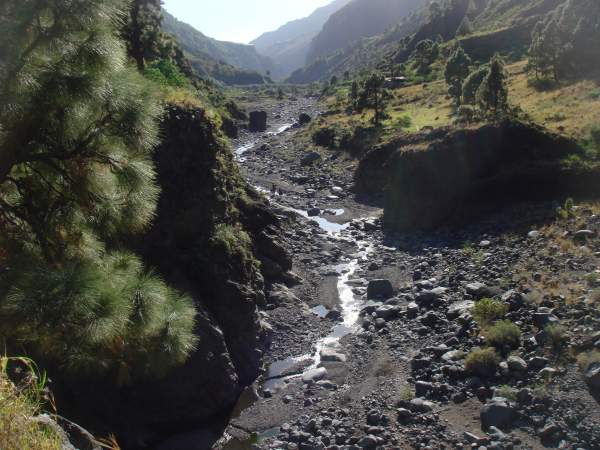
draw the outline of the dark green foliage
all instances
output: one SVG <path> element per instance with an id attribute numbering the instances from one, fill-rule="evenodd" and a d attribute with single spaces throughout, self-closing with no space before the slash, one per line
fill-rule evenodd
<path id="1" fill-rule="evenodd" d="M 122 31 L 124 39 L 127 44 L 128 53 L 135 61 L 140 71 L 144 69 L 146 62 L 158 58 L 160 53 L 159 45 L 162 38 L 162 34 L 161 27 L 163 18 L 162 13 L 161 0 L 132 0 L 127 19 Z"/>
<path id="2" fill-rule="evenodd" d="M 154 377 L 162 375 L 173 365 L 183 363 L 197 343 L 193 331 L 196 313 L 191 300 L 169 288 L 156 275 L 144 271 L 138 258 L 128 253 L 101 254 L 93 259 L 80 259 L 66 262 L 58 267 L 49 266 L 31 253 L 10 261 L 10 269 L 0 276 L 0 292 L 3 298 L 0 309 L 3 336 L 33 346 L 41 357 L 58 361 L 67 370 L 95 374 L 109 372 L 120 383 L 127 383 L 138 377 Z"/>
<path id="3" fill-rule="evenodd" d="M 413 58 L 415 62 L 415 67 L 418 73 L 422 75 L 429 73 L 431 64 L 433 64 L 439 55 L 439 45 L 431 40 L 427 39 L 419 42 L 416 46 L 413 54 Z"/>
<path id="4" fill-rule="evenodd" d="M 530 49 L 530 64 L 534 69 L 537 76 L 545 76 L 549 74 L 556 80 L 568 76 L 577 76 L 600 67 L 600 49 L 598 45 L 600 38 L 600 3 L 594 0 L 567 0 L 556 9 L 550 13 L 535 26 L 532 36 L 532 43 Z"/>
<path id="5" fill-rule="evenodd" d="M 358 83 L 355 79 L 352 83 L 349 94 L 350 107 L 353 110 L 357 109 L 358 105 L 359 95 L 359 85 Z"/>
<path id="6" fill-rule="evenodd" d="M 498 55 L 495 55 L 490 63 L 490 68 L 488 74 L 483 80 L 477 91 L 476 95 L 478 104 L 483 112 L 495 117 L 507 112 L 508 108 L 508 99 L 507 76 L 502 58 Z"/>
<path id="7" fill-rule="evenodd" d="M 473 71 L 465 80 L 462 87 L 462 99 L 464 104 L 474 105 L 476 102 L 476 94 L 482 82 L 487 76 L 489 72 L 489 68 L 487 66 L 483 66 L 478 69 Z"/>
<path id="8" fill-rule="evenodd" d="M 359 96 L 358 105 L 359 109 L 372 109 L 374 112 L 374 116 L 373 120 L 376 126 L 380 124 L 381 120 L 385 117 L 385 111 L 388 102 L 391 96 L 388 90 L 384 88 L 385 80 L 384 76 L 378 73 L 372 73 L 364 82 Z"/>
<path id="9" fill-rule="evenodd" d="M 151 360 L 160 368 L 181 361 L 192 347 L 195 312 L 189 301 L 181 301 L 153 277 L 145 275 L 138 260 L 129 255 L 121 257 L 106 250 L 107 243 L 113 246 L 123 237 L 145 229 L 154 216 L 158 194 L 151 152 L 158 141 L 157 119 L 161 111 L 151 85 L 127 63 L 124 45 L 116 38 L 116 29 L 124 15 L 118 0 L 53 0 L 45 2 L 10 0 L 3 3 L 0 26 L 5 37 L 0 63 L 0 205 L 0 253 L 5 254 L 10 269 L 1 274 L 3 314 L 11 317 L 12 336 L 73 367 L 80 361 L 92 368 L 126 364 L 133 372 Z M 135 324 L 130 314 L 140 297 L 126 289 L 146 279 L 144 291 L 151 295 L 153 288 L 164 293 L 156 296 L 156 318 L 160 309 L 165 319 L 137 323 L 139 341 L 129 339 L 130 327 Z M 79 347 L 60 340 L 72 333 L 81 342 Z M 72 324 L 60 322 L 59 317 L 72 318 Z M 160 322 L 162 332 L 154 326 Z"/>
<path id="10" fill-rule="evenodd" d="M 470 70 L 471 60 L 469 56 L 465 53 L 463 49 L 459 46 L 446 63 L 445 72 L 444 76 L 449 88 L 449 93 L 457 105 L 460 105 L 462 96 L 462 90 L 465 79 L 468 77 Z"/>
<path id="11" fill-rule="evenodd" d="M 163 86 L 178 87 L 183 87 L 191 85 L 186 77 L 172 61 L 161 59 L 162 60 L 155 61 L 149 64 L 144 70 L 144 76 L 149 79 Z"/>
<path id="12" fill-rule="evenodd" d="M 565 49 L 561 34 L 556 19 L 552 19 L 547 22 L 539 22 L 535 27 L 532 36 L 532 43 L 529 50 L 530 58 L 530 65 L 534 69 L 537 79 L 541 76 L 545 77 L 550 72 L 555 80 L 558 80 Z"/>

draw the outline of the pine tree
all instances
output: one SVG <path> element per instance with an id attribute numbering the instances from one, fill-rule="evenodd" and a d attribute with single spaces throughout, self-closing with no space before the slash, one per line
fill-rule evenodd
<path id="1" fill-rule="evenodd" d="M 352 110 L 353 110 L 357 109 L 359 97 L 359 85 L 358 83 L 355 79 L 352 83 L 349 95 L 349 99 Z"/>
<path id="2" fill-rule="evenodd" d="M 461 105 L 462 91 L 462 87 L 465 80 L 468 76 L 470 72 L 470 66 L 472 62 L 469 56 L 464 52 L 463 47 L 459 46 L 448 60 L 445 69 L 445 80 L 449 87 L 449 93 L 457 105 Z"/>
<path id="3" fill-rule="evenodd" d="M 436 60 L 439 55 L 439 45 L 436 43 L 428 39 L 421 41 L 416 45 L 415 50 L 413 56 L 417 70 L 420 74 L 424 74 L 428 73 L 431 65 Z"/>
<path id="4" fill-rule="evenodd" d="M 465 80 L 462 87 L 462 103 L 465 104 L 474 105 L 476 102 L 476 95 L 479 88 L 484 79 L 486 78 L 489 72 L 489 67 L 486 65 L 479 68 L 470 73 Z"/>
<path id="5" fill-rule="evenodd" d="M 194 348 L 194 310 L 191 300 L 169 289 L 160 279 L 144 270 L 138 257 L 112 249 L 121 238 L 144 229 L 153 217 L 158 194 L 151 152 L 158 141 L 157 119 L 161 111 L 148 82 L 127 63 L 125 49 L 116 32 L 124 15 L 120 0 L 49 0 L 42 2 L 30 0 L 5 0 L 1 6 L 0 23 L 5 40 L 0 57 L 0 249 L 5 267 L 0 276 L 0 322 L 2 335 L 32 345 L 39 353 L 76 370 L 113 371 L 122 381 L 136 374 L 158 373 L 158 369 L 180 363 Z"/>
<path id="6" fill-rule="evenodd" d="M 548 72 L 552 73 L 554 79 L 558 82 L 559 76 L 559 69 L 565 45 L 561 37 L 561 33 L 556 20 L 552 19 L 548 21 L 536 24 L 532 36 L 532 42 L 530 48 L 530 63 L 536 73 L 536 78 L 540 75 L 545 76 Z"/>
<path id="7" fill-rule="evenodd" d="M 162 26 L 163 17 L 161 0 L 132 0 L 127 20 L 123 29 L 123 36 L 128 48 L 128 53 L 135 61 L 139 71 L 143 70 L 147 61 L 158 58 L 161 52 L 161 43 L 163 39 Z"/>
<path id="8" fill-rule="evenodd" d="M 381 121 L 385 116 L 385 111 L 388 102 L 391 96 L 388 90 L 384 88 L 385 78 L 380 74 L 376 73 L 372 73 L 365 81 L 361 92 L 359 96 L 359 107 L 362 108 L 372 109 L 374 113 L 373 121 L 376 126 L 380 125 Z"/>
<path id="9" fill-rule="evenodd" d="M 507 76 L 502 58 L 496 54 L 491 60 L 488 74 L 483 80 L 477 92 L 477 100 L 482 111 L 492 116 L 498 116 L 504 113 L 508 110 L 508 91 L 506 83 Z"/>

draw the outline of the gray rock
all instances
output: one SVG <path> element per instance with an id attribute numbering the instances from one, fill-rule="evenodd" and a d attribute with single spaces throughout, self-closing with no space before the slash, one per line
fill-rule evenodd
<path id="1" fill-rule="evenodd" d="M 285 286 L 276 284 L 272 289 L 268 296 L 268 303 L 274 305 L 279 305 L 287 303 L 292 304 L 300 304 L 298 297 Z"/>
<path id="2" fill-rule="evenodd" d="M 320 215 L 321 214 L 321 210 L 320 209 L 315 207 L 316 208 L 311 208 L 308 210 L 307 211 L 308 216 L 311 217 L 315 217 Z"/>
<path id="3" fill-rule="evenodd" d="M 376 313 L 377 318 L 381 318 L 387 321 L 392 319 L 397 318 L 400 312 L 400 307 L 393 305 L 383 305 L 375 310 L 375 315 Z"/>
<path id="4" fill-rule="evenodd" d="M 431 402 L 420 398 L 416 398 L 411 400 L 409 405 L 410 411 L 420 413 L 425 413 L 433 411 L 435 405 Z"/>
<path id="5" fill-rule="evenodd" d="M 470 283 L 470 284 L 466 285 L 466 289 L 467 293 L 473 296 L 477 300 L 488 297 L 493 297 L 502 293 L 498 288 L 490 287 L 480 282 Z"/>
<path id="6" fill-rule="evenodd" d="M 521 358 L 517 356 L 510 356 L 507 360 L 508 369 L 512 372 L 522 373 L 523 372 L 527 371 L 527 366 L 528 368 L 526 361 Z"/>
<path id="7" fill-rule="evenodd" d="M 302 166 L 308 166 L 313 164 L 321 159 L 321 155 L 319 153 L 315 152 L 310 152 L 302 158 L 300 162 Z"/>
<path id="8" fill-rule="evenodd" d="M 362 437 L 357 443 L 357 444 L 360 448 L 367 449 L 375 449 L 377 446 L 378 442 L 376 437 L 371 435 L 369 435 Z"/>
<path id="9" fill-rule="evenodd" d="M 305 372 L 302 376 L 302 381 L 307 384 L 311 384 L 317 381 L 323 380 L 327 377 L 328 373 L 325 368 L 316 368 Z"/>
<path id="10" fill-rule="evenodd" d="M 370 280 L 367 289 L 367 299 L 374 299 L 379 298 L 388 299 L 394 296 L 394 290 L 392 285 L 390 281 L 385 279 Z"/>
<path id="11" fill-rule="evenodd" d="M 559 322 L 559 318 L 554 315 L 550 309 L 546 308 L 539 308 L 537 312 L 533 314 L 533 324 L 540 329 L 544 328 L 550 324 L 554 324 Z"/>
<path id="12" fill-rule="evenodd" d="M 495 427 L 501 429 L 509 429 L 516 418 L 516 409 L 512 406 L 510 404 L 507 399 L 500 397 L 496 397 L 482 407 L 480 411 L 480 418 L 482 423 L 482 427 L 486 430 L 491 427 Z"/>
<path id="13" fill-rule="evenodd" d="M 585 379 L 588 384 L 592 389 L 600 391 L 600 363 L 596 363 L 591 365 L 585 372 Z"/>
<path id="14" fill-rule="evenodd" d="M 346 356 L 343 354 L 337 352 L 333 349 L 327 348 L 323 348 L 320 353 L 321 360 L 327 362 L 346 362 Z"/>

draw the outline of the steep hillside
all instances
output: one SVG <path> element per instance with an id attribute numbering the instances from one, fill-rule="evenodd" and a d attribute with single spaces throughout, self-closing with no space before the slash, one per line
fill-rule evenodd
<path id="1" fill-rule="evenodd" d="M 207 75 L 229 84 L 258 84 L 264 82 L 263 75 L 272 69 L 273 65 L 270 59 L 257 53 L 253 46 L 215 40 L 206 36 L 191 26 L 180 21 L 165 11 L 163 23 L 163 30 L 175 37 L 187 54 L 194 68 L 202 75 Z"/>
<path id="2" fill-rule="evenodd" d="M 331 54 L 340 49 L 345 48 L 360 38 L 378 35 L 382 33 L 388 28 L 398 23 L 426 2 L 426 0 L 353 0 L 352 2 L 331 16 L 324 26 L 322 30 L 312 41 L 308 57 L 308 63 L 313 62 L 317 59 Z"/>
<path id="3" fill-rule="evenodd" d="M 320 32 L 324 25 L 331 16 L 350 2 L 350 0 L 336 0 L 331 3 L 314 11 L 310 16 L 287 23 L 275 31 L 265 33 L 251 42 L 260 54 L 266 55 L 276 62 L 275 76 L 284 78 L 305 64 L 312 39 Z"/>
<path id="4" fill-rule="evenodd" d="M 427 8 L 419 8 L 412 13 L 395 26 L 381 35 L 361 39 L 350 46 L 327 57 L 320 58 L 304 67 L 297 70 L 290 75 L 288 81 L 292 83 L 309 83 L 321 80 L 328 80 L 334 75 L 339 76 L 346 72 L 353 73 L 384 67 L 394 56 L 398 50 L 399 42 L 417 31 L 421 25 L 426 22 L 428 15 Z"/>

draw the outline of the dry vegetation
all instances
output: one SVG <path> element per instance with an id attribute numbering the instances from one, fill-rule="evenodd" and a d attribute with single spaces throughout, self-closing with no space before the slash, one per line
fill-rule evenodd
<path id="1" fill-rule="evenodd" d="M 34 383 L 28 384 L 26 388 L 19 389 L 10 381 L 6 373 L 7 358 L 0 358 L 3 371 L 0 371 L 0 450 L 62 450 L 62 440 L 55 430 L 33 419 L 41 413 L 40 397 L 40 387 Z"/>

